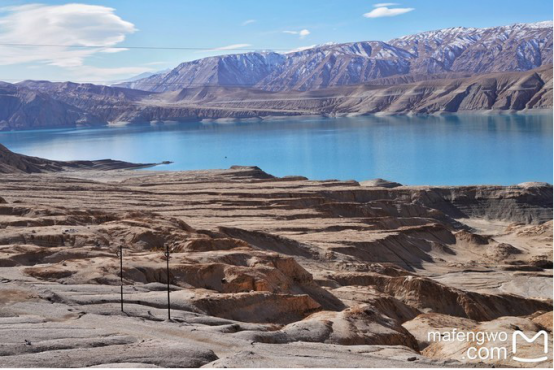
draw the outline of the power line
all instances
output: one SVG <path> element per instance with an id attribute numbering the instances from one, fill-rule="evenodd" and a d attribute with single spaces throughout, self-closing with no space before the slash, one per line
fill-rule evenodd
<path id="1" fill-rule="evenodd" d="M 266 93 L 283 92 L 280 90 L 267 90 L 262 87 L 259 87 L 257 82 L 253 84 L 223 83 L 219 84 L 201 83 L 173 82 L 148 83 L 144 82 L 140 82 L 140 87 L 156 87 L 177 86 L 175 90 L 158 91 L 148 90 L 142 90 L 136 87 L 118 86 L 117 85 L 138 83 L 138 82 L 149 78 L 150 77 L 146 77 L 133 81 L 112 82 L 108 81 L 60 81 L 38 80 L 4 79 L 0 77 L 0 82 L 12 81 L 16 84 L 23 83 L 34 83 L 39 84 L 43 83 L 52 84 L 61 84 L 70 83 L 79 85 L 88 84 L 100 86 L 104 86 L 116 89 L 126 89 L 151 93 L 172 92 L 185 89 L 192 89 L 205 87 L 208 88 L 248 88 L 258 90 Z M 330 85 L 325 87 L 330 88 L 348 86 L 357 86 L 361 85 L 374 86 L 389 86 L 387 85 L 380 84 L 373 80 L 369 80 L 367 81 L 360 81 L 359 83 L 344 85 Z M 154 76 L 159 75 L 163 73 L 151 75 Z M 305 90 L 297 90 L 302 92 Z M 28 88 L 33 89 L 33 87 Z"/>
<path id="2" fill-rule="evenodd" d="M 100 86 L 106 86 L 114 88 L 139 90 L 138 89 L 121 86 L 114 86 L 121 84 L 131 84 L 140 81 L 141 79 L 134 81 L 111 82 L 111 85 L 105 85 L 106 81 L 81 81 L 77 82 L 73 81 L 61 81 L 37 80 L 6 79 L 0 78 L 0 82 L 10 81 L 14 81 L 15 84 L 24 82 L 41 84 L 39 83 L 62 84 L 66 83 L 83 84 L 96 84 Z M 195 83 L 164 82 L 160 83 L 141 83 L 141 86 L 182 86 L 182 89 L 202 87 L 211 87 L 215 88 L 219 87 L 223 88 L 228 87 L 246 87 L 255 88 L 256 84 L 213 84 Z"/>
<path id="3" fill-rule="evenodd" d="M 137 91 L 141 91 L 147 93 L 159 93 L 174 92 L 187 89 L 206 88 L 247 88 L 270 94 L 284 92 L 280 90 L 268 90 L 254 84 L 214 84 L 192 83 L 168 83 L 164 82 L 160 83 L 140 83 L 140 88 L 135 87 L 119 86 L 117 85 L 126 84 L 131 84 L 140 81 L 140 80 L 128 82 L 113 82 L 107 85 L 105 81 L 81 81 L 77 82 L 73 81 L 56 82 L 45 80 L 31 80 L 9 79 L 4 79 L 0 78 L 0 83 L 4 81 L 16 81 L 15 84 L 26 82 L 31 83 L 38 83 L 59 84 L 70 83 L 78 85 L 82 85 L 89 84 L 99 86 L 104 86 L 115 89 L 124 89 Z M 356 86 L 364 85 L 373 86 L 389 86 L 387 85 L 382 85 L 372 84 L 373 81 L 362 81 L 356 84 L 346 85 L 332 85 L 326 86 L 326 88 Z M 162 91 L 146 90 L 141 90 L 142 87 L 165 87 L 167 86 L 176 86 L 176 88 Z M 297 90 L 300 92 L 305 92 L 312 91 L 314 90 Z M 331 98 L 331 96 L 327 97 L 318 97 L 321 98 Z M 27 87 L 30 89 L 37 89 L 33 87 Z"/>
<path id="4" fill-rule="evenodd" d="M 277 48 L 273 48 L 266 50 L 262 49 L 244 48 L 238 47 L 234 48 L 220 47 L 186 47 L 142 46 L 119 46 L 85 45 L 73 45 L 51 44 L 38 44 L 16 43 L 0 43 L 0 46 L 21 47 L 53 47 L 57 48 L 61 47 L 68 48 L 78 48 L 109 49 L 126 49 L 149 50 L 178 50 L 201 51 L 277 51 L 289 51 L 292 49 Z"/>
<path id="5" fill-rule="evenodd" d="M 16 84 L 25 82 L 30 83 L 34 83 L 41 84 L 39 83 L 60 84 L 68 83 L 79 84 L 97 84 L 103 86 L 114 87 L 112 88 L 135 89 L 122 86 L 114 86 L 121 84 L 132 84 L 154 76 L 162 75 L 164 73 L 155 73 L 151 76 L 142 78 L 137 80 L 131 81 L 111 82 L 111 85 L 105 85 L 106 81 L 82 81 L 78 82 L 70 81 L 60 81 L 38 80 L 29 79 L 25 80 L 9 78 L 0 78 L 0 82 L 10 81 L 14 81 Z M 159 83 L 141 83 L 140 86 L 182 86 L 183 89 L 187 88 L 206 87 L 246 87 L 255 88 L 256 84 L 223 83 L 219 84 L 209 83 L 198 83 L 176 82 L 161 82 Z"/>
<path id="6" fill-rule="evenodd" d="M 117 49 L 124 50 L 128 49 L 143 50 L 176 50 L 199 51 L 239 51 L 262 52 L 285 51 L 291 51 L 291 49 L 278 48 L 264 49 L 242 48 L 201 47 L 168 47 L 146 46 L 112 46 L 90 45 L 72 45 L 50 44 L 11 43 L 0 43 L 0 46 L 17 47 L 48 47 L 57 48 L 61 47 L 68 48 L 75 48 L 84 49 L 88 48 L 103 49 Z M 228 84 L 229 87 L 251 87 L 254 85 L 244 84 Z M 75 83 L 81 83 L 102 84 L 108 81 L 81 81 Z M 26 80 L 6 78 L 0 78 L 0 81 L 8 81 L 21 82 Z M 190 85 L 186 87 L 200 87 L 221 86 L 221 85 L 198 84 L 197 86 Z M 136 81 L 123 81 L 114 83 L 112 84 L 125 83 L 131 83 Z M 184 85 L 181 83 L 165 83 L 165 85 Z M 164 84 L 151 84 L 154 86 L 162 85 Z M 144 84 L 147 86 L 150 84 Z"/>

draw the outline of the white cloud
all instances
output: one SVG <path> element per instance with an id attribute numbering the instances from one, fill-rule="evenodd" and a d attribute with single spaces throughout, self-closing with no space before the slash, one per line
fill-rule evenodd
<path id="1" fill-rule="evenodd" d="M 27 5 L 2 8 L 3 16 L 0 16 L 0 45 L 0 61 L 0 65 L 34 62 L 39 62 L 62 67 L 72 67 L 83 66 L 85 59 L 97 53 L 111 53 L 125 51 L 121 48 L 113 47 L 125 40 L 126 35 L 131 34 L 137 31 L 133 24 L 122 19 L 114 13 L 115 9 L 103 6 L 75 4 L 55 5 L 31 4 Z M 5 44 L 19 44 L 19 46 Z"/>
<path id="2" fill-rule="evenodd" d="M 382 7 L 386 7 L 400 5 L 397 3 L 378 3 L 373 5 L 377 8 Z"/>
<path id="3" fill-rule="evenodd" d="M 245 21 L 240 25 L 244 26 L 254 23 L 258 22 L 257 21 L 253 19 L 248 20 Z"/>
<path id="4" fill-rule="evenodd" d="M 300 39 L 302 39 L 309 35 L 310 33 L 310 31 L 306 29 L 304 29 L 300 31 L 283 31 L 283 33 L 295 35 L 299 35 Z"/>
<path id="5" fill-rule="evenodd" d="M 373 18 L 388 17 L 395 16 L 403 14 L 410 12 L 414 10 L 414 8 L 393 8 L 383 7 L 379 7 L 369 12 L 364 14 L 363 16 L 367 18 Z"/>

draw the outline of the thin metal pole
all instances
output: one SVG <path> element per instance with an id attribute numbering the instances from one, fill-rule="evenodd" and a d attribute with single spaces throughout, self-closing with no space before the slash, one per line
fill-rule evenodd
<path id="1" fill-rule="evenodd" d="M 166 262 L 167 282 L 167 302 L 168 318 L 169 322 L 171 320 L 170 301 L 170 278 L 169 263 L 170 255 L 169 248 L 169 244 L 166 244 L 166 254 L 165 252 L 166 258 Z"/>
<path id="2" fill-rule="evenodd" d="M 121 311 L 124 312 L 123 299 L 123 247 L 121 244 L 119 248 L 120 262 L 120 283 L 121 307 Z"/>

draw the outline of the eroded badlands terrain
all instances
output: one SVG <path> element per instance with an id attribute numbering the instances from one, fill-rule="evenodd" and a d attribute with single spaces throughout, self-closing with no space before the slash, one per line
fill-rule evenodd
<path id="1" fill-rule="evenodd" d="M 1 174 L 0 182 L 0 367 L 96 366 L 263 367 L 312 366 L 325 367 L 514 366 L 538 366 L 513 362 L 510 343 L 488 343 L 483 346 L 508 346 L 508 359 L 472 360 L 465 356 L 468 347 L 476 343 L 429 341 L 428 330 L 495 331 L 523 330 L 529 337 L 542 330 L 552 333 L 552 185 L 531 183 L 516 186 L 406 187 L 384 182 L 309 181 L 300 177 L 276 178 L 254 167 L 233 167 L 227 170 L 168 172 L 128 171 Z M 171 321 L 167 320 L 166 261 L 163 251 L 170 244 Z M 119 245 L 123 246 L 124 312 L 120 311 Z M 517 349 L 520 356 L 539 357 L 541 347 L 530 345 Z M 552 351 L 540 365 L 552 366 Z"/>

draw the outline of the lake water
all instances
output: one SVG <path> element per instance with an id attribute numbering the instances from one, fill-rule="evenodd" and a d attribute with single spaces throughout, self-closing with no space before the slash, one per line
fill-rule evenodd
<path id="1" fill-rule="evenodd" d="M 553 183 L 553 120 L 550 114 L 531 115 L 462 115 L 418 117 L 395 116 L 391 117 L 367 117 L 324 119 L 295 119 L 255 122 L 242 122 L 229 124 L 183 123 L 85 129 L 64 129 L 0 133 L 0 142 L 12 150 L 24 154 L 60 160 L 111 158 L 135 162 L 149 162 L 174 161 L 171 165 L 155 167 L 160 170 L 177 170 L 227 168 L 233 165 L 255 165 L 276 176 L 302 175 L 312 179 L 346 179 L 365 180 L 379 177 L 409 185 L 426 184 L 432 185 L 515 184 L 526 181 L 543 181 Z"/>

